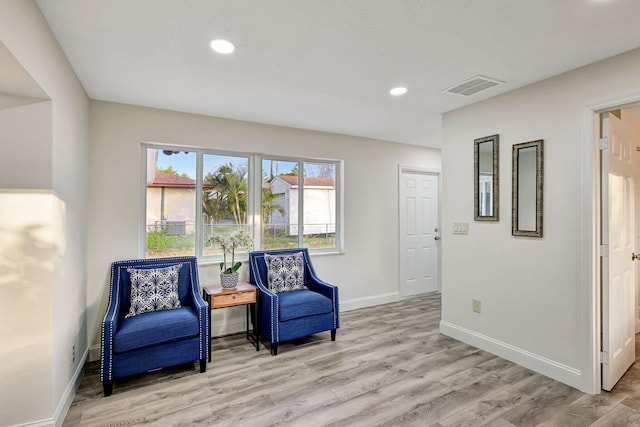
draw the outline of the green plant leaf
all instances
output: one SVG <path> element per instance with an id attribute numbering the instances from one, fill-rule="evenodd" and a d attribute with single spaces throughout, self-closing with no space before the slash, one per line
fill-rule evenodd
<path id="1" fill-rule="evenodd" d="M 220 270 L 223 271 L 224 269 L 224 262 L 220 262 L 219 267 L 220 265 Z"/>
<path id="2" fill-rule="evenodd" d="M 230 269 L 232 273 L 235 273 L 241 266 L 242 265 L 241 262 L 236 262 Z"/>

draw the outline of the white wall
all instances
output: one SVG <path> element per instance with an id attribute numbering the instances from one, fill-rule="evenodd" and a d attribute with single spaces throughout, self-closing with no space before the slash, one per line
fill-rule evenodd
<path id="1" fill-rule="evenodd" d="M 52 189 L 52 179 L 51 102 L 40 102 L 33 104 L 4 109 L 0 110 L 0 139 L 2 148 L 10 150 L 10 156 L 6 150 L 0 157 L 0 188 L 29 189 Z"/>
<path id="2" fill-rule="evenodd" d="M 0 39 L 30 77 L 49 96 L 47 120 L 42 120 L 37 113 L 29 123 L 15 123 L 13 135 L 33 136 L 35 126 L 49 127 L 47 141 L 23 139 L 24 146 L 16 145 L 15 140 L 1 140 L 3 156 L 20 160 L 28 149 L 35 158 L 18 168 L 12 168 L 10 176 L 2 175 L 13 189 L 2 197 L 16 208 L 11 217 L 5 215 L 0 226 L 7 228 L 16 217 L 24 219 L 23 228 L 35 225 L 41 228 L 23 237 L 24 252 L 34 258 L 15 261 L 3 256 L 3 262 L 16 268 L 26 267 L 29 271 L 15 278 L 22 295 L 13 297 L 14 310 L 35 314 L 43 334 L 39 343 L 45 350 L 32 352 L 32 359 L 20 360 L 21 368 L 2 373 L 1 384 L 18 383 L 27 390 L 38 392 L 21 393 L 2 387 L 0 420 L 8 425 L 33 422 L 42 425 L 60 424 L 75 394 L 75 380 L 79 374 L 87 350 L 86 313 L 86 221 L 88 109 L 88 98 L 37 7 L 33 1 L 7 0 L 0 3 Z M 32 199 L 44 197 L 43 208 L 34 216 Z M 10 338 L 21 342 L 21 329 L 14 329 Z M 43 170 L 30 171 L 35 162 L 39 166 L 45 165 Z M 33 195 L 33 186 L 47 190 Z M 72 360 L 72 346 L 76 349 L 76 358 Z M 19 182 L 24 182 L 27 189 L 20 189 Z M 37 104 L 26 108 L 39 109 L 41 105 Z"/>
<path id="3" fill-rule="evenodd" d="M 56 197 L 51 193 L 52 180 L 51 161 L 51 102 L 44 101 L 35 103 L 17 106 L 0 110 L 0 147 L 3 154 L 0 159 L 0 257 L 3 273 L 0 278 L 0 311 L 2 315 L 0 325 L 0 340 L 2 347 L 0 354 L 0 379 L 3 385 L 0 389 L 0 420 L 8 419 L 15 410 L 16 403 L 20 403 L 21 417 L 26 412 L 27 396 L 35 401 L 51 403 L 52 341 L 52 311 L 53 277 L 52 261 L 55 243 L 52 235 L 55 229 L 54 210 L 58 205 Z M 51 405 L 44 405 L 33 411 L 34 415 L 40 413 L 40 418 L 47 418 L 51 410 Z M 47 387 L 33 387 L 33 378 L 44 378 Z M 27 375 L 24 366 L 33 366 Z M 33 311 L 33 306 L 39 306 L 41 310 Z"/>
<path id="4" fill-rule="evenodd" d="M 52 397 L 52 344 L 53 338 L 51 321 L 53 310 L 52 303 L 53 285 L 52 262 L 55 243 L 53 237 L 55 228 L 53 210 L 59 204 L 50 191 L 0 190 L 0 264 L 4 273 L 0 276 L 0 340 L 1 344 L 0 356 L 0 425 L 11 425 L 21 422 L 51 418 L 53 410 Z"/>
<path id="5" fill-rule="evenodd" d="M 340 286 L 341 305 L 344 309 L 398 299 L 398 164 L 440 169 L 440 153 L 436 150 L 340 135 L 257 124 L 112 103 L 92 101 L 91 106 L 89 225 L 88 263 L 89 269 L 88 291 L 90 332 L 95 345 L 108 296 L 107 283 L 111 261 L 139 257 L 140 215 L 140 143 L 147 142 L 178 144 L 234 151 L 315 158 L 344 159 L 345 180 L 345 254 L 314 257 L 314 265 L 322 278 Z M 219 271 L 217 265 L 201 267 L 201 282 L 206 285 L 216 283 Z M 222 330 L 215 325 L 214 317 L 214 334 Z M 246 265 L 241 268 L 246 276 Z"/>
<path id="6" fill-rule="evenodd" d="M 581 191 L 582 109 L 586 106 L 640 94 L 640 50 L 636 50 L 446 114 L 443 118 L 443 216 L 442 263 L 443 305 L 441 331 L 494 352 L 564 382 L 586 390 L 585 379 L 595 367 L 589 365 L 587 355 L 594 352 L 585 338 L 589 307 L 581 307 L 583 292 L 590 292 L 592 284 L 579 281 L 582 273 L 580 259 L 581 243 L 589 240 L 581 227 Z M 544 239 L 511 237 L 511 148 L 514 144 L 544 138 L 545 148 Z M 473 222 L 473 140 L 491 134 L 500 134 L 500 223 Z M 452 222 L 469 222 L 469 235 L 452 235 Z M 482 299 L 482 314 L 471 311 L 471 298 Z"/>

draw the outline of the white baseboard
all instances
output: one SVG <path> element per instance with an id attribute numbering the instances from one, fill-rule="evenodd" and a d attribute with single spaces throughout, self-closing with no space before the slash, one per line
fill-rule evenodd
<path id="1" fill-rule="evenodd" d="M 399 292 L 393 292 L 391 293 L 379 294 L 377 295 L 359 298 L 343 301 L 339 301 L 339 309 L 342 313 L 342 311 L 348 311 L 363 308 L 375 306 L 383 304 L 395 302 L 399 301 L 401 297 Z"/>
<path id="2" fill-rule="evenodd" d="M 81 380 L 81 375 L 84 369 L 85 364 L 89 355 L 89 349 L 86 349 L 80 361 L 57 406 L 53 417 L 51 418 L 16 425 L 13 427 L 57 427 L 62 426 L 69 409 L 74 399 Z"/>
<path id="3" fill-rule="evenodd" d="M 67 386 L 59 403 L 54 414 L 55 425 L 61 427 L 71 405 L 72 404 L 81 381 L 81 377 L 89 354 L 89 349 L 86 349 L 83 354 L 70 381 Z"/>
<path id="4" fill-rule="evenodd" d="M 580 370 L 576 369 L 514 346 L 445 321 L 440 321 L 440 332 L 443 334 L 491 353 L 522 366 L 578 389 L 582 389 L 583 381 Z"/>

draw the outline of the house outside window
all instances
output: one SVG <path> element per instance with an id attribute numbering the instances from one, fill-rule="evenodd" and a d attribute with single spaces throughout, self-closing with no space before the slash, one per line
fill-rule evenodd
<path id="1" fill-rule="evenodd" d="M 189 176 L 191 170 L 195 174 L 196 160 L 196 152 L 181 152 L 169 150 L 148 149 L 147 154 L 146 189 L 145 252 L 146 258 L 154 258 L 168 256 L 195 255 L 196 217 L 196 199 L 197 183 L 194 175 Z"/>
<path id="2" fill-rule="evenodd" d="M 293 247 L 306 247 L 312 249 L 338 249 L 336 242 L 337 206 L 338 195 L 336 182 L 338 162 L 314 163 L 301 160 L 296 161 L 264 158 L 262 162 L 262 188 L 263 222 L 262 245 L 263 249 L 275 249 Z"/>
<path id="3" fill-rule="evenodd" d="M 272 158 L 255 154 L 221 153 L 206 150 L 143 144 L 143 154 L 146 159 L 144 178 L 145 198 L 143 253 L 146 258 L 191 255 L 206 259 L 217 260 L 223 255 L 219 247 L 207 243 L 212 236 L 244 231 L 253 236 L 255 243 L 254 249 L 270 249 L 306 247 L 313 252 L 337 251 L 341 249 L 339 192 L 340 162 L 284 158 Z"/>

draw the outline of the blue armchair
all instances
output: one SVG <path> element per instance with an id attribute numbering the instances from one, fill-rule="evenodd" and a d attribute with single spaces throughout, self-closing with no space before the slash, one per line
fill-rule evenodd
<path id="1" fill-rule="evenodd" d="M 331 340 L 335 342 L 336 332 L 339 326 L 338 288 L 322 281 L 317 277 L 309 258 L 308 249 L 299 249 L 292 249 L 261 251 L 254 251 L 250 253 L 250 282 L 258 288 L 259 294 L 258 309 L 260 332 L 270 343 L 272 355 L 277 355 L 278 343 L 330 330 L 331 334 Z M 294 290 L 286 292 L 275 292 L 270 288 L 268 278 L 268 268 L 265 256 L 269 255 L 279 257 L 296 254 L 302 253 L 303 272 L 300 277 L 307 289 Z"/>
<path id="2" fill-rule="evenodd" d="M 113 380 L 156 369 L 200 360 L 200 372 L 206 372 L 206 360 L 209 349 L 209 336 L 208 323 L 209 309 L 200 294 L 196 257 L 173 257 L 171 258 L 148 259 L 113 262 L 111 269 L 109 305 L 102 324 L 101 339 L 101 376 L 105 397 L 112 394 Z M 171 307 L 181 307 L 169 309 L 165 306 L 156 311 L 148 305 L 144 306 L 145 290 L 142 286 L 133 292 L 141 298 L 134 298 L 134 308 L 131 307 L 131 278 L 133 274 L 137 284 L 147 275 L 168 270 L 173 273 L 171 284 Z M 177 279 L 177 293 L 174 287 Z"/>

